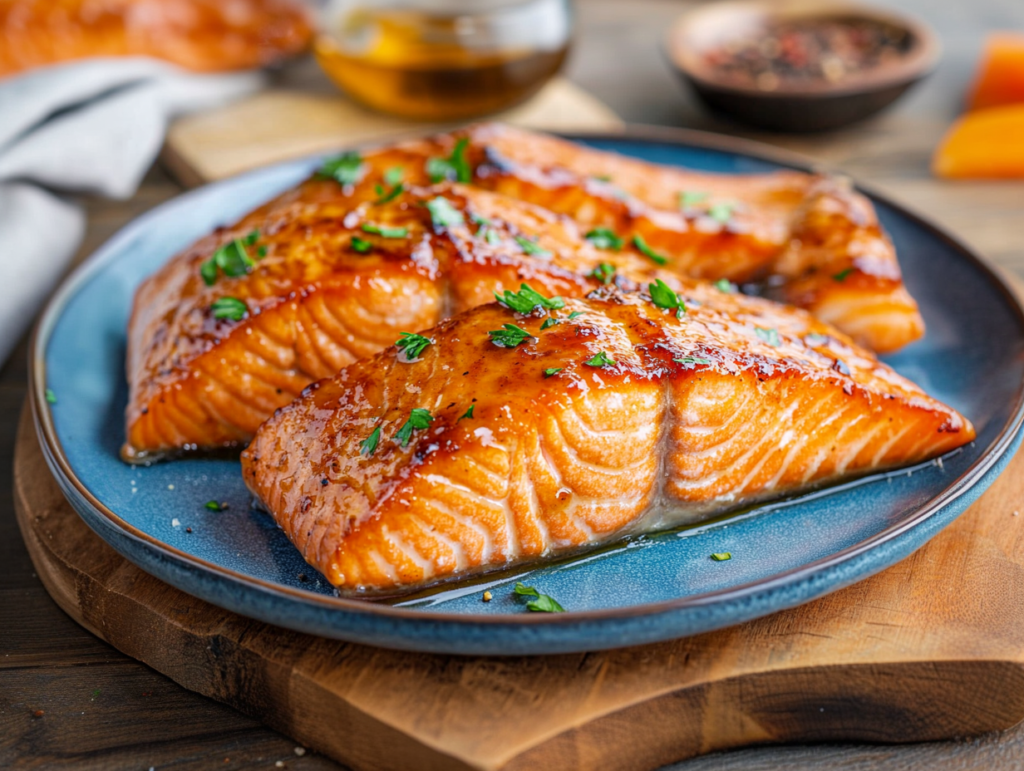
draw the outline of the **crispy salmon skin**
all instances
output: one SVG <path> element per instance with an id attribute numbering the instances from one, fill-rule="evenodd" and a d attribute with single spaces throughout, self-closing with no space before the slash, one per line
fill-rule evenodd
<path id="1" fill-rule="evenodd" d="M 656 283 L 648 293 L 624 293 L 609 286 L 581 299 L 537 302 L 533 309 L 493 303 L 464 312 L 422 334 L 428 343 L 409 357 L 405 349 L 389 348 L 313 385 L 261 427 L 242 457 L 245 482 L 309 562 L 342 591 L 395 593 L 475 572 L 495 569 L 711 516 L 756 501 L 857 475 L 931 459 L 974 439 L 971 422 L 886 366 L 839 331 L 799 310 L 693 283 L 677 294 Z"/>

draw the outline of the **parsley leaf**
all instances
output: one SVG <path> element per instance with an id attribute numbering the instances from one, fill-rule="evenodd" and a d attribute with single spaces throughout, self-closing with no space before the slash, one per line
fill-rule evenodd
<path id="1" fill-rule="evenodd" d="M 564 369 L 563 367 L 559 367 L 555 368 L 548 368 L 544 370 L 544 377 L 548 378 L 556 374 Z"/>
<path id="2" fill-rule="evenodd" d="M 607 250 L 620 251 L 624 244 L 623 239 L 617 236 L 610 228 L 594 228 L 585 234 L 585 239 L 590 242 L 597 248 Z"/>
<path id="3" fill-rule="evenodd" d="M 407 359 L 416 359 L 433 341 L 428 338 L 418 334 L 405 332 L 400 332 L 401 338 L 395 344 L 399 349 L 403 350 Z"/>
<path id="4" fill-rule="evenodd" d="M 393 186 L 397 186 L 403 181 L 404 175 L 404 170 L 402 166 L 395 166 L 390 168 L 384 172 L 383 179 L 386 185 Z"/>
<path id="5" fill-rule="evenodd" d="M 545 257 L 551 256 L 551 252 L 540 247 L 535 240 L 532 240 L 523 236 L 515 236 L 515 241 L 523 250 L 527 255 Z"/>
<path id="6" fill-rule="evenodd" d="M 727 223 L 732 216 L 735 204 L 722 202 L 713 204 L 708 211 L 708 216 L 723 225 Z"/>
<path id="7" fill-rule="evenodd" d="M 653 303 L 660 308 L 677 311 L 677 317 L 681 318 L 686 311 L 685 305 L 677 293 L 668 286 L 661 279 L 657 279 L 649 285 L 649 292 Z"/>
<path id="8" fill-rule="evenodd" d="M 261 259 L 266 257 L 268 250 L 267 246 L 262 245 L 257 248 L 257 258 Z"/>
<path id="9" fill-rule="evenodd" d="M 365 170 L 361 156 L 356 152 L 347 152 L 339 156 L 326 160 L 317 173 L 317 177 L 333 179 L 343 186 L 357 184 L 361 179 Z"/>
<path id="10" fill-rule="evenodd" d="M 487 332 L 491 340 L 494 344 L 504 348 L 515 348 L 526 340 L 532 337 L 529 332 L 513 324 L 504 324 L 502 330 L 495 330 Z"/>
<path id="11" fill-rule="evenodd" d="M 253 245 L 257 242 L 260 236 L 260 232 L 258 229 L 254 229 L 243 239 L 243 243 L 248 246 Z"/>
<path id="12" fill-rule="evenodd" d="M 369 223 L 365 223 L 360 227 L 364 232 L 381 236 L 381 237 L 391 239 L 406 238 L 408 235 L 408 227 L 396 227 L 380 226 Z"/>
<path id="13" fill-rule="evenodd" d="M 485 241 L 490 245 L 495 246 L 501 243 L 501 239 L 497 232 L 493 228 L 486 226 L 483 227 Z"/>
<path id="14" fill-rule="evenodd" d="M 722 552 L 720 553 L 714 553 L 710 555 L 710 558 L 715 561 L 726 561 L 731 560 L 732 556 L 730 552 Z"/>
<path id="15" fill-rule="evenodd" d="M 204 504 L 204 508 L 215 512 L 219 512 L 223 511 L 226 507 L 225 505 L 215 500 L 210 500 Z"/>
<path id="16" fill-rule="evenodd" d="M 240 321 L 248 314 L 248 308 L 244 302 L 234 297 L 222 297 L 215 300 L 210 306 L 215 319 L 228 319 L 234 321 Z"/>
<path id="17" fill-rule="evenodd" d="M 49 388 L 46 388 L 44 394 L 46 402 L 52 405 L 57 403 L 57 398 L 53 390 Z"/>
<path id="18" fill-rule="evenodd" d="M 610 263 L 602 262 L 597 265 L 588 276 L 598 280 L 605 285 L 611 283 L 617 271 L 616 267 Z"/>
<path id="19" fill-rule="evenodd" d="M 713 285 L 721 292 L 729 294 L 736 293 L 737 289 L 736 285 L 726 279 L 723 278 L 716 281 Z"/>
<path id="20" fill-rule="evenodd" d="M 434 226 L 450 228 L 464 224 L 464 219 L 462 213 L 455 208 L 448 199 L 440 196 L 426 202 L 426 205 L 431 215 Z"/>
<path id="21" fill-rule="evenodd" d="M 246 274 L 255 264 L 247 252 L 246 243 L 243 239 L 235 239 L 218 248 L 209 259 L 200 266 L 200 274 L 205 284 L 210 287 L 215 283 L 219 270 L 229 277 L 238 277 Z"/>
<path id="22" fill-rule="evenodd" d="M 842 282 L 852 273 L 854 269 L 850 267 L 843 270 L 838 273 L 833 275 L 833 279 L 838 282 Z"/>
<path id="23" fill-rule="evenodd" d="M 575 311 L 571 313 L 570 313 L 568 317 L 568 320 L 572 320 L 582 315 L 584 315 L 584 311 Z"/>
<path id="24" fill-rule="evenodd" d="M 602 367 L 608 365 L 613 365 L 617 363 L 616 361 L 610 358 L 606 352 L 601 351 L 590 359 L 584 362 L 585 365 L 593 367 Z"/>
<path id="25" fill-rule="evenodd" d="M 635 234 L 633 240 L 633 245 L 644 255 L 659 265 L 664 265 L 668 263 L 668 258 L 657 253 L 651 248 L 640 234 Z"/>
<path id="26" fill-rule="evenodd" d="M 555 600 L 551 597 L 547 595 L 539 593 L 535 588 L 526 586 L 521 582 L 517 582 L 513 592 L 518 596 L 535 598 L 527 602 L 526 606 L 530 611 L 539 612 L 565 612 L 565 609 Z"/>
<path id="27" fill-rule="evenodd" d="M 679 191 L 678 198 L 679 208 L 685 209 L 693 206 L 707 199 L 710 195 L 706 192 L 698 191 Z"/>
<path id="28" fill-rule="evenodd" d="M 378 185 L 375 188 L 378 198 L 374 201 L 374 205 L 381 205 L 390 202 L 396 198 L 405 191 L 405 187 L 403 183 L 398 183 L 392 187 L 390 191 L 385 191 L 384 186 Z"/>
<path id="29" fill-rule="evenodd" d="M 456 181 L 462 183 L 470 183 L 472 179 L 472 169 L 466 156 L 466 149 L 470 140 L 464 137 L 457 142 L 449 158 L 429 158 L 426 165 L 426 171 L 433 184 L 445 181 Z"/>
<path id="30" fill-rule="evenodd" d="M 382 430 L 381 426 L 377 426 L 366 439 L 360 443 L 360 454 L 372 457 L 378 446 L 380 439 Z"/>
<path id="31" fill-rule="evenodd" d="M 548 317 L 541 325 L 540 329 L 543 331 L 549 328 L 558 324 L 558 319 L 554 317 Z"/>
<path id="32" fill-rule="evenodd" d="M 430 414 L 428 410 L 421 408 L 416 408 L 411 410 L 409 419 L 403 425 L 396 434 L 395 437 L 402 447 L 408 446 L 413 430 L 423 430 L 429 428 L 434 419 Z"/>
<path id="33" fill-rule="evenodd" d="M 565 307 L 565 300 L 558 296 L 547 298 L 534 290 L 526 283 L 522 283 L 519 291 L 515 293 L 505 289 L 503 296 L 495 291 L 494 295 L 498 302 L 519 313 L 527 314 L 531 312 L 537 307 L 556 310 Z"/>
<path id="34" fill-rule="evenodd" d="M 689 356 L 685 356 L 680 358 L 674 358 L 673 362 L 689 365 L 699 364 L 704 365 L 710 365 L 711 361 L 705 358 Z"/>
<path id="35" fill-rule="evenodd" d="M 358 253 L 362 254 L 366 254 L 373 250 L 373 243 L 358 236 L 352 236 L 350 243 L 351 248 Z"/>
<path id="36" fill-rule="evenodd" d="M 769 346 L 777 347 L 781 345 L 781 341 L 777 330 L 773 328 L 767 329 L 768 328 L 755 327 L 755 331 L 758 337 Z"/>
<path id="37" fill-rule="evenodd" d="M 473 419 L 474 413 L 475 405 L 471 405 L 464 414 L 458 418 L 457 423 L 463 419 Z"/>

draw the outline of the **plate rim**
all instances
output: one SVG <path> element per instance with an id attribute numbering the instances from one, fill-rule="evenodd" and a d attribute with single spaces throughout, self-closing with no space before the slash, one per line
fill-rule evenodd
<path id="1" fill-rule="evenodd" d="M 252 590 L 324 609 L 386 620 L 466 626 L 576 627 L 590 622 L 623 621 L 720 604 L 735 603 L 801 583 L 851 562 L 927 522 L 943 509 L 970 491 L 1003 456 L 1024 423 L 1024 380 L 1019 384 L 1010 416 L 980 457 L 939 493 L 908 517 L 845 549 L 770 577 L 699 594 L 635 605 L 553 614 L 467 614 L 405 608 L 359 599 L 320 594 L 255 577 L 184 552 L 130 524 L 96 498 L 72 468 L 59 441 L 46 398 L 46 350 L 54 328 L 65 308 L 81 287 L 119 253 L 122 243 L 172 206 L 201 195 L 218 186 L 237 183 L 278 170 L 305 165 L 330 154 L 321 152 L 261 167 L 182 192 L 128 222 L 64 278 L 47 303 L 34 327 L 29 346 L 29 400 L 36 432 L 50 469 L 78 492 L 91 509 L 122 535 L 175 563 L 213 575 L 217 579 Z M 971 248 L 939 226 L 873 188 L 804 155 L 748 139 L 684 128 L 631 124 L 618 131 L 551 132 L 569 140 L 590 141 L 608 140 L 677 146 L 728 153 L 807 173 L 832 173 L 852 179 L 855 189 L 900 214 L 960 254 L 1004 297 L 1024 331 L 1024 308 L 1003 277 Z M 350 143 L 341 147 L 355 149 L 379 146 L 380 142 Z M 403 136 L 421 136 L 432 132 L 420 132 Z"/>

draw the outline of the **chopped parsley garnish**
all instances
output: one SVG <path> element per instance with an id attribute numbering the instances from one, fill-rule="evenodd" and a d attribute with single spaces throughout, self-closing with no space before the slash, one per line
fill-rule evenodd
<path id="1" fill-rule="evenodd" d="M 457 423 L 463 419 L 473 419 L 474 413 L 475 405 L 470 405 L 466 412 L 458 418 Z"/>
<path id="2" fill-rule="evenodd" d="M 584 362 L 585 365 L 593 367 L 603 367 L 607 365 L 613 365 L 618 363 L 610 357 L 606 352 L 600 350 L 600 352 L 588 360 Z"/>
<path id="3" fill-rule="evenodd" d="M 378 446 L 380 439 L 382 430 L 381 426 L 377 426 L 366 439 L 360 443 L 360 454 L 372 457 Z"/>
<path id="4" fill-rule="evenodd" d="M 708 211 L 708 216 L 721 224 L 726 224 L 732 216 L 735 204 L 721 202 L 713 204 Z"/>
<path id="5" fill-rule="evenodd" d="M 469 142 L 469 138 L 461 138 L 456 144 L 449 158 L 429 158 L 426 165 L 426 171 L 432 182 L 437 183 L 445 181 L 456 181 L 462 183 L 468 183 L 472 181 L 472 169 L 466 156 L 466 149 Z"/>
<path id="6" fill-rule="evenodd" d="M 605 285 L 611 283 L 617 271 L 616 267 L 610 263 L 602 262 L 597 265 L 589 275 L 589 276 L 598 280 Z"/>
<path id="7" fill-rule="evenodd" d="M 218 512 L 223 511 L 226 507 L 225 505 L 215 500 L 210 500 L 204 504 L 204 508 L 211 511 Z"/>
<path id="8" fill-rule="evenodd" d="M 829 342 L 829 338 L 827 336 L 816 333 L 810 333 L 803 338 L 803 342 L 810 347 L 817 347 L 825 345 Z"/>
<path id="9" fill-rule="evenodd" d="M 365 170 L 363 165 L 361 156 L 355 152 L 348 152 L 326 161 L 317 172 L 317 177 L 333 179 L 343 186 L 357 184 L 361 179 Z"/>
<path id="10" fill-rule="evenodd" d="M 364 223 L 360 228 L 367 233 L 378 235 L 384 238 L 394 239 L 405 238 L 408 236 L 408 227 L 396 227 L 380 226 L 370 223 Z"/>
<path id="11" fill-rule="evenodd" d="M 723 278 L 716 281 L 713 285 L 721 292 L 729 294 L 736 293 L 737 289 L 736 285 L 726 279 Z"/>
<path id="12" fill-rule="evenodd" d="M 376 205 L 381 205 L 389 202 L 393 200 L 403 193 L 405 188 L 403 183 L 397 183 L 389 191 L 379 184 L 375 186 L 375 191 L 379 197 L 373 203 Z"/>
<path id="13" fill-rule="evenodd" d="M 215 282 L 218 274 L 218 270 L 228 277 L 239 277 L 248 273 L 255 263 L 249 255 L 246 248 L 248 236 L 247 240 L 235 239 L 217 249 L 210 258 L 201 265 L 200 274 L 205 284 L 211 287 Z"/>
<path id="14" fill-rule="evenodd" d="M 544 370 L 544 377 L 548 378 L 556 374 L 565 368 L 560 367 L 555 368 L 548 368 Z"/>
<path id="15" fill-rule="evenodd" d="M 258 240 L 260 236 L 260 232 L 257 228 L 248 234 L 243 240 L 242 238 L 244 244 L 248 246 L 254 245 Z"/>
<path id="16" fill-rule="evenodd" d="M 651 248 L 640 234 L 635 234 L 633 240 L 633 245 L 644 255 L 659 265 L 664 265 L 668 263 L 668 258 L 657 253 Z"/>
<path id="17" fill-rule="evenodd" d="M 352 236 L 350 243 L 351 248 L 358 253 L 362 254 L 366 254 L 373 250 L 373 243 L 358 236 Z"/>
<path id="18" fill-rule="evenodd" d="M 578 317 L 585 314 L 584 313 L 583 311 L 575 311 L 571 313 L 570 313 L 568 317 L 568 320 L 573 320 Z"/>
<path id="19" fill-rule="evenodd" d="M 781 345 L 781 341 L 777 330 L 773 328 L 769 328 L 755 327 L 755 331 L 758 337 L 769 346 L 777 347 Z"/>
<path id="20" fill-rule="evenodd" d="M 52 405 L 57 403 L 57 398 L 53 390 L 49 388 L 46 388 L 44 394 L 46 402 Z"/>
<path id="21" fill-rule="evenodd" d="M 680 358 L 674 358 L 673 361 L 679 363 L 689 365 L 697 364 L 706 365 L 711 365 L 711 360 L 701 357 L 685 356 Z"/>
<path id="22" fill-rule="evenodd" d="M 851 267 L 843 270 L 833 275 L 833 279 L 838 282 L 842 282 L 855 270 Z"/>
<path id="23" fill-rule="evenodd" d="M 707 192 L 699 191 L 680 191 L 678 194 L 679 207 L 683 209 L 689 208 L 707 199 L 709 195 Z"/>
<path id="24" fill-rule="evenodd" d="M 535 598 L 526 603 L 527 610 L 538 612 L 565 612 L 565 609 L 555 600 L 551 597 L 547 595 L 539 593 L 535 588 L 526 586 L 521 582 L 517 582 L 513 592 L 518 596 Z"/>
<path id="25" fill-rule="evenodd" d="M 217 299 L 210 305 L 215 319 L 226 319 L 234 321 L 240 321 L 248 314 L 248 308 L 244 302 L 234 297 L 222 297 Z"/>
<path id="26" fill-rule="evenodd" d="M 597 248 L 605 250 L 620 251 L 624 244 L 623 239 L 618 236 L 610 228 L 594 228 L 585 234 L 585 239 L 590 242 Z"/>
<path id="27" fill-rule="evenodd" d="M 592 175 L 591 179 L 601 182 L 608 183 L 612 181 L 612 176 L 607 174 L 602 174 L 598 175 Z"/>
<path id="28" fill-rule="evenodd" d="M 486 242 L 490 245 L 495 246 L 501 243 L 501 238 L 493 228 L 486 226 L 482 228 L 483 232 L 483 236 Z"/>
<path id="29" fill-rule="evenodd" d="M 558 319 L 552 317 L 548 317 L 541 325 L 540 329 L 543 331 L 549 328 L 558 324 Z"/>
<path id="30" fill-rule="evenodd" d="M 425 203 L 431 215 L 434 226 L 449 228 L 465 224 L 462 213 L 453 207 L 449 200 L 439 196 Z"/>
<path id="31" fill-rule="evenodd" d="M 668 286 L 661 279 L 657 279 L 649 285 L 649 292 L 653 303 L 658 307 L 670 310 L 675 310 L 677 313 L 677 318 L 681 318 L 686 311 L 685 305 L 677 293 Z"/>
<path id="32" fill-rule="evenodd" d="M 401 338 L 394 344 L 400 349 L 404 351 L 407 359 L 416 359 L 433 341 L 428 338 L 418 334 L 405 332 L 400 332 Z"/>
<path id="33" fill-rule="evenodd" d="M 504 324 L 502 330 L 494 330 L 487 332 L 491 340 L 494 344 L 504 348 L 514 348 L 533 336 L 530 333 L 523 329 L 513 324 Z"/>
<path id="34" fill-rule="evenodd" d="M 551 256 L 551 252 L 540 247 L 535 240 L 527 238 L 523 236 L 515 236 L 515 241 L 527 255 L 544 257 Z"/>
<path id="35" fill-rule="evenodd" d="M 492 224 L 492 221 L 488 218 L 481 215 L 473 211 L 470 215 L 471 221 L 479 225 L 484 226 L 488 226 Z"/>
<path id="36" fill-rule="evenodd" d="M 564 307 L 565 303 L 564 299 L 557 296 L 548 298 L 533 290 L 528 284 L 522 283 L 519 291 L 515 293 L 505 289 L 504 294 L 494 293 L 496 299 L 505 306 L 519 313 L 527 314 L 531 312 L 537 307 L 556 310 Z"/>
<path id="37" fill-rule="evenodd" d="M 434 419 L 430 414 L 428 410 L 421 408 L 416 408 L 411 410 L 409 419 L 403 425 L 396 434 L 395 437 L 402 447 L 408 446 L 413 430 L 423 430 L 429 428 Z"/>
<path id="38" fill-rule="evenodd" d="M 731 560 L 732 556 L 730 552 L 722 552 L 720 553 L 714 553 L 710 555 L 710 558 L 715 561 L 726 561 Z"/>
<path id="39" fill-rule="evenodd" d="M 400 166 L 395 166 L 390 168 L 384 172 L 383 179 L 386 185 L 393 186 L 397 186 L 403 181 L 404 175 L 404 169 Z"/>
<path id="40" fill-rule="evenodd" d="M 257 258 L 263 259 L 267 255 L 268 249 L 266 245 L 262 245 L 257 248 Z"/>

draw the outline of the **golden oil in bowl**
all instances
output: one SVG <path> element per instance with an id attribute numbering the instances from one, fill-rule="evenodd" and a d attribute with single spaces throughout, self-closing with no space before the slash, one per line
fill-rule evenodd
<path id="1" fill-rule="evenodd" d="M 351 97 L 376 110 L 409 118 L 428 120 L 456 120 L 500 111 L 528 98 L 559 70 L 567 54 L 571 36 L 571 8 L 568 0 L 418 0 L 367 2 L 340 0 L 324 9 L 314 51 L 321 68 Z"/>

